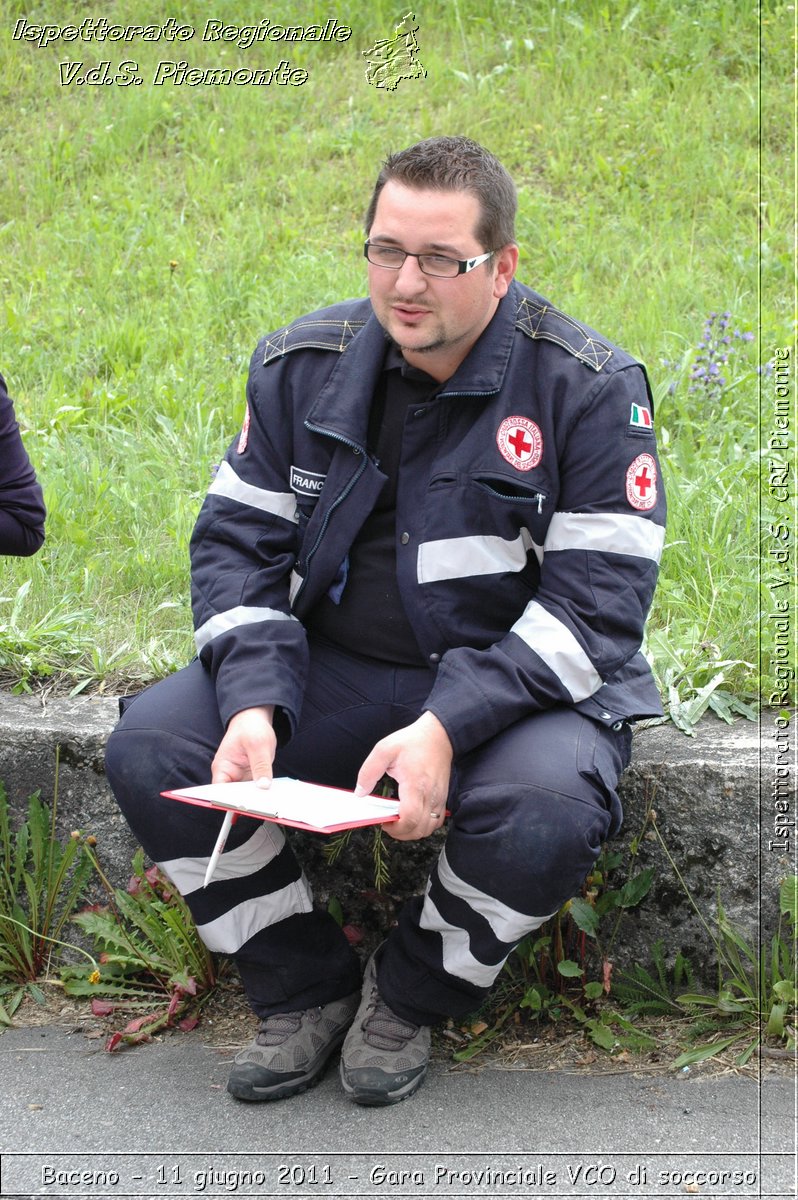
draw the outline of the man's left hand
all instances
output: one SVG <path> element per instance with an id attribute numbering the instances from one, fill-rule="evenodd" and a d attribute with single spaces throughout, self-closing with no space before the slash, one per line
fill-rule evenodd
<path id="1" fill-rule="evenodd" d="M 397 782 L 400 806 L 400 820 L 385 825 L 385 832 L 399 840 L 417 840 L 427 837 L 443 824 L 448 795 L 453 750 L 445 728 L 431 712 L 425 712 L 412 724 L 390 735 L 378 742 L 361 767 L 357 782 L 357 791 L 361 794 L 369 794 L 385 772 Z"/>

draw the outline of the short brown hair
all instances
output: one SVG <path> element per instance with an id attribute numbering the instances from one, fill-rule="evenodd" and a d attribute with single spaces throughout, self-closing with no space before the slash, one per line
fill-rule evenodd
<path id="1" fill-rule="evenodd" d="M 392 181 L 414 189 L 465 191 L 477 196 L 480 206 L 480 215 L 475 235 L 486 250 L 495 251 L 514 241 L 514 220 L 517 207 L 516 189 L 511 177 L 496 157 L 479 144 L 465 137 L 442 136 L 427 139 L 388 156 L 378 176 L 365 219 L 367 236 L 373 223 L 380 193 L 387 182 Z"/>

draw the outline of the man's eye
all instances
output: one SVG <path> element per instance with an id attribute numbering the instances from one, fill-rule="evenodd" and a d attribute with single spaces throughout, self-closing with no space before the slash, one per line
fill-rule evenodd
<path id="1" fill-rule="evenodd" d="M 373 246 L 371 249 L 372 256 L 376 256 L 383 261 L 392 263 L 404 258 L 404 252 L 396 248 L 388 247 Z"/>
<path id="2" fill-rule="evenodd" d="M 430 255 L 425 255 L 424 260 L 425 264 L 432 268 L 439 268 L 443 269 L 450 268 L 454 260 L 446 256 Z"/>

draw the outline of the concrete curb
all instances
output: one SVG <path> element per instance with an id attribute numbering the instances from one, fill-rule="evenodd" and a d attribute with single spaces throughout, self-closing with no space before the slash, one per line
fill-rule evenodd
<path id="1" fill-rule="evenodd" d="M 795 869 L 796 770 L 794 750 L 787 752 L 792 726 L 779 726 L 777 713 L 766 713 L 759 725 L 742 720 L 729 727 L 711 716 L 702 720 L 695 737 L 687 737 L 671 725 L 647 727 L 635 732 L 633 762 L 621 783 L 626 825 L 615 845 L 624 851 L 623 864 L 611 881 L 617 888 L 630 871 L 629 845 L 639 836 L 648 806 L 654 807 L 663 841 L 704 920 L 712 927 L 718 897 L 743 936 L 755 947 L 760 936 L 770 937 L 777 927 L 779 882 Z M 58 826 L 63 836 L 76 827 L 97 835 L 100 857 L 112 881 L 126 882 L 135 843 L 111 796 L 103 770 L 104 743 L 118 716 L 116 699 L 100 697 L 40 698 L 0 694 L 0 772 L 15 818 L 22 819 L 28 796 L 37 789 L 48 802 L 53 798 L 58 747 Z M 655 833 L 651 829 L 641 840 L 631 873 L 653 866 L 655 881 L 642 904 L 622 914 L 612 949 L 616 962 L 649 961 L 652 943 L 662 939 L 668 960 L 681 948 L 699 972 L 712 979 L 713 943 Z M 335 894 L 348 920 L 378 934 L 391 922 L 402 899 L 422 888 L 429 861 L 429 843 L 391 843 L 391 887 L 388 895 L 375 897 L 369 838 L 353 839 L 345 861 L 330 868 L 323 858 L 321 837 L 299 835 L 300 852 L 321 904 Z"/>

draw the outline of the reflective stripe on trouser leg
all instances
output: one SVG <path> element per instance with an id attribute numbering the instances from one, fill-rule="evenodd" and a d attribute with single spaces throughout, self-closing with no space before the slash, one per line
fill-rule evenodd
<path id="1" fill-rule="evenodd" d="M 253 1011 L 262 1018 L 274 1012 L 303 1010 L 356 990 L 360 976 L 358 962 L 329 913 L 313 910 L 312 892 L 279 826 L 265 822 L 255 825 L 254 831 L 243 844 L 222 854 L 213 879 L 206 889 L 202 885 L 208 857 L 171 859 L 159 864 L 183 893 L 197 923 L 198 933 L 211 950 L 230 955 L 235 961 Z"/>
<path id="2" fill-rule="evenodd" d="M 197 661 L 167 678 L 129 703 L 106 748 L 106 772 L 118 804 L 147 854 L 162 867 L 183 894 L 199 930 L 210 949 L 233 955 L 252 1007 L 259 1016 L 314 1007 L 355 991 L 360 982 L 360 963 L 330 914 L 312 908 L 312 894 L 286 837 L 278 826 L 240 817 L 233 826 L 213 879 L 206 889 L 201 884 L 221 824 L 222 814 L 162 797 L 161 791 L 208 781 L 211 761 L 223 734 L 211 679 Z"/>
<path id="3" fill-rule="evenodd" d="M 242 899 L 217 916 L 202 920 L 199 915 L 203 897 L 195 897 L 194 904 L 198 932 L 210 950 L 232 956 L 258 932 L 292 915 L 311 912 L 313 904 L 312 892 L 303 873 L 287 882 L 279 882 L 286 872 L 277 869 L 277 885 L 267 892 L 258 889 L 257 894 Z M 285 834 L 278 826 L 263 822 L 242 845 L 223 853 L 219 860 L 211 885 L 224 882 L 245 884 L 247 877 L 265 873 L 264 869 L 275 863 L 286 844 Z M 160 862 L 159 866 L 186 898 L 202 887 L 209 857 L 199 858 L 186 857 Z"/>
<path id="4" fill-rule="evenodd" d="M 385 946 L 379 965 L 379 987 L 386 1001 L 402 1018 L 428 1025 L 446 1015 L 458 1016 L 477 1009 L 514 947 L 578 892 L 606 837 L 617 829 L 621 814 L 616 790 L 617 780 L 628 759 L 629 737 L 606 729 L 571 709 L 547 711 L 517 723 L 459 762 L 450 800 L 451 815 L 446 845 L 431 873 L 425 894 L 406 904 Z"/>
<path id="5" fill-rule="evenodd" d="M 514 946 L 527 934 L 540 927 L 553 913 L 534 917 L 518 912 L 458 878 L 450 867 L 444 850 L 440 856 L 436 870 L 428 883 L 419 920 L 419 928 L 440 934 L 442 966 L 447 973 L 479 988 L 490 987 Z M 432 898 L 433 891 L 463 900 L 473 914 L 483 917 L 484 925 L 470 919 L 470 930 L 446 920 Z M 439 887 L 434 886 L 436 876 Z"/>

